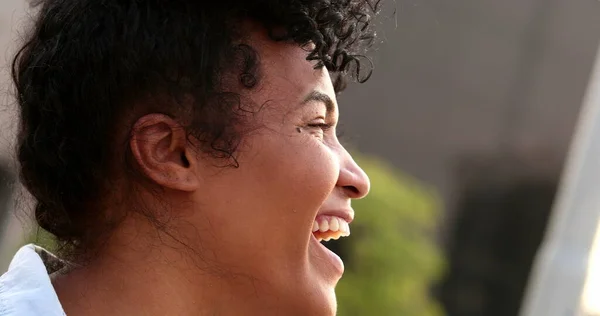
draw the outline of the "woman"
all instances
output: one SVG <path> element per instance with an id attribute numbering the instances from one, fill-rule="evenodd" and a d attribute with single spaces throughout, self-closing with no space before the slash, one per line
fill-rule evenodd
<path id="1" fill-rule="evenodd" d="M 33 27 L 12 66 L 20 113 L 18 152 L 21 180 L 36 200 L 35 215 L 38 224 L 55 236 L 60 246 L 59 259 L 32 245 L 20 249 L 0 283 L 0 315 L 289 315 L 334 315 L 337 310 L 334 289 L 343 272 L 343 262 L 318 241 L 350 235 L 349 225 L 354 216 L 350 200 L 364 197 L 369 191 L 369 179 L 335 137 L 339 113 L 336 94 L 343 86 L 344 74 L 350 71 L 361 82 L 370 74 L 360 67 L 361 50 L 374 38 L 368 22 L 378 6 L 363 0 L 255 0 L 187 1 L 42 0 Z"/>

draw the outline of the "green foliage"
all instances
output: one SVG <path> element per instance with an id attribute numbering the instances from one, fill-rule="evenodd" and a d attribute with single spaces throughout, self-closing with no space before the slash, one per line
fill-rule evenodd
<path id="1" fill-rule="evenodd" d="M 407 175 L 403 175 L 380 161 L 363 157 L 356 160 L 371 178 L 371 191 L 367 198 L 352 202 L 357 217 L 351 226 L 352 235 L 339 241 L 339 253 L 346 263 L 346 271 L 336 290 L 338 301 L 338 316 L 365 315 L 439 316 L 443 314 L 440 307 L 429 296 L 429 286 L 440 276 L 443 265 L 441 254 L 433 242 L 434 227 L 437 222 L 439 204 L 436 196 Z"/>

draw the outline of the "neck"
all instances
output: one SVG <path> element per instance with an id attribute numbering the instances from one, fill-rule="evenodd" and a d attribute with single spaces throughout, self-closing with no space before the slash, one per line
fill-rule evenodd
<path id="1" fill-rule="evenodd" d="M 183 247 L 170 244 L 163 239 L 159 242 L 145 242 L 136 237 L 135 242 L 126 238 L 119 238 L 117 233 L 102 251 L 87 264 L 60 275 L 53 276 L 53 283 L 62 305 L 68 315 L 222 315 L 265 314 L 265 303 L 258 298 L 259 294 L 249 278 L 241 277 L 234 278 L 225 271 L 220 272 L 210 268 L 208 264 L 211 260 L 198 260 L 198 256 L 189 254 L 190 250 Z M 114 239 L 129 242 L 114 242 Z M 135 236 L 144 235 L 139 232 Z"/>

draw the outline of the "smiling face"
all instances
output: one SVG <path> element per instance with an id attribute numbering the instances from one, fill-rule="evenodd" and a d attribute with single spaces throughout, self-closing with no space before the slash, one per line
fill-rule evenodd
<path id="1" fill-rule="evenodd" d="M 336 307 L 334 289 L 343 272 L 343 265 L 338 257 L 318 242 L 317 238 L 336 237 L 349 234 L 347 223 L 354 217 L 350 200 L 363 197 L 369 192 L 369 179 L 338 141 L 335 131 L 339 116 L 339 112 L 331 79 L 326 68 L 315 69 L 313 63 L 306 60 L 307 52 L 296 45 L 272 42 L 260 33 L 255 33 L 251 39 L 261 61 L 260 80 L 257 86 L 242 93 L 242 99 L 249 100 L 260 109 L 253 119 L 259 127 L 244 137 L 237 157 L 240 168 L 220 170 L 200 169 L 198 178 L 203 179 L 204 186 L 193 195 L 197 206 L 201 204 L 198 221 L 210 221 L 211 247 L 214 251 L 216 261 L 233 271 L 253 278 L 266 303 L 289 307 L 304 315 L 333 315 Z"/>
<path id="2" fill-rule="evenodd" d="M 335 287 L 344 272 L 340 258 L 320 244 L 320 240 L 347 236 L 354 215 L 350 200 L 364 197 L 369 192 L 369 180 L 340 143 L 335 134 L 339 112 L 332 83 L 326 68 L 314 68 L 314 63 L 306 60 L 308 53 L 297 45 L 275 42 L 267 38 L 266 32 L 256 31 L 247 39 L 259 57 L 258 84 L 250 89 L 241 89 L 240 96 L 244 107 L 254 109 L 236 156 L 239 168 L 226 168 L 191 147 L 196 146 L 186 141 L 185 133 L 166 116 L 158 114 L 147 115 L 136 122 L 131 143 L 132 151 L 143 171 L 166 190 L 166 196 L 171 202 L 186 201 L 177 211 L 177 217 L 193 228 L 186 232 L 185 224 L 173 230 L 201 255 L 206 267 L 227 283 L 225 291 L 238 305 L 243 300 L 262 314 L 295 315 L 334 315 L 336 310 Z"/>

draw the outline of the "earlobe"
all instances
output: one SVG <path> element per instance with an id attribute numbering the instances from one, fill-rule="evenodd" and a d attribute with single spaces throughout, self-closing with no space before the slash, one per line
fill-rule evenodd
<path id="1" fill-rule="evenodd" d="M 148 114 L 137 120 L 133 127 L 130 138 L 130 147 L 135 160 L 143 173 L 154 182 L 163 187 L 175 190 L 186 191 L 195 191 L 199 185 L 196 160 L 190 154 L 194 152 L 189 148 L 190 144 L 187 140 L 187 136 L 184 128 L 169 116 L 162 114 Z"/>

